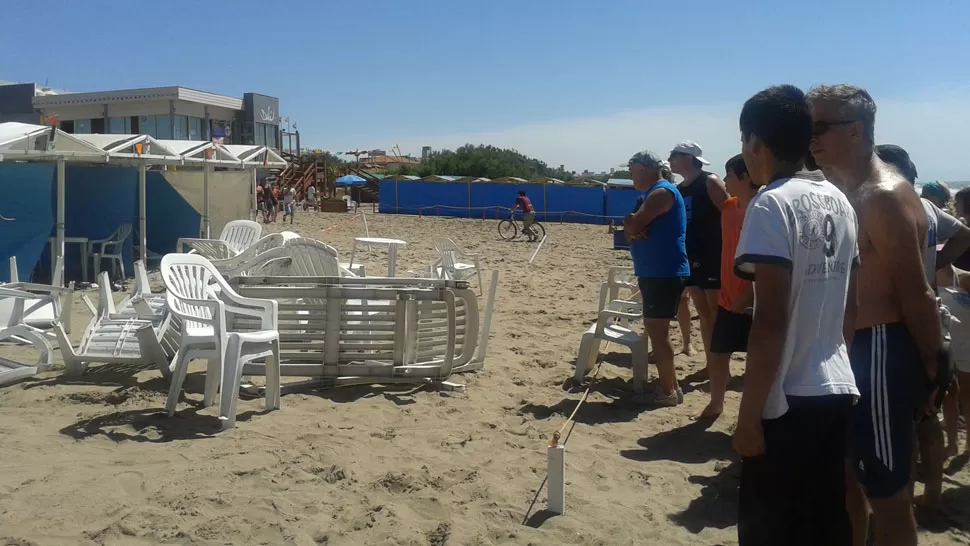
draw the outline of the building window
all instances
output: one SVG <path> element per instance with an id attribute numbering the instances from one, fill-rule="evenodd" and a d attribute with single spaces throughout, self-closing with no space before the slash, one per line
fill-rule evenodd
<path id="1" fill-rule="evenodd" d="M 73 134 L 75 131 L 75 121 L 71 120 L 60 121 L 60 129 L 65 132 Z"/>
<path id="2" fill-rule="evenodd" d="M 156 137 L 156 131 L 155 116 L 141 116 L 139 119 L 139 125 L 140 133 L 154 137 Z"/>
<path id="3" fill-rule="evenodd" d="M 274 149 L 278 149 L 277 134 L 277 128 L 275 125 L 267 124 L 266 127 L 266 145 Z"/>
<path id="4" fill-rule="evenodd" d="M 202 133 L 202 119 L 195 117 L 188 117 L 188 139 L 196 141 L 204 139 Z"/>
<path id="5" fill-rule="evenodd" d="M 256 123 L 255 128 L 254 143 L 257 145 L 266 145 L 266 124 L 260 123 Z"/>
<path id="6" fill-rule="evenodd" d="M 173 138 L 172 129 L 172 118 L 168 115 L 155 116 L 155 122 L 156 138 L 164 140 L 170 140 Z"/>
<path id="7" fill-rule="evenodd" d="M 189 140 L 188 125 L 188 118 L 183 115 L 175 115 L 174 120 L 174 140 Z"/>
<path id="8" fill-rule="evenodd" d="M 109 134 L 132 134 L 131 127 L 131 119 L 128 117 L 123 117 L 119 118 L 109 118 Z"/>
<path id="9" fill-rule="evenodd" d="M 74 133 L 77 134 L 91 134 L 91 119 L 86 119 L 84 120 L 75 120 Z"/>

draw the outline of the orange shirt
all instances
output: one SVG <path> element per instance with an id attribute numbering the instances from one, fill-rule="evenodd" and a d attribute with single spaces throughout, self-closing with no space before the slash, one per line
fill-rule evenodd
<path id="1" fill-rule="evenodd" d="M 745 210 L 739 207 L 738 198 L 732 197 L 725 202 L 721 212 L 721 235 L 722 239 L 721 258 L 721 285 L 718 303 L 720 307 L 730 310 L 741 295 L 744 290 L 751 282 L 739 278 L 734 271 L 735 256 L 739 242 Z"/>

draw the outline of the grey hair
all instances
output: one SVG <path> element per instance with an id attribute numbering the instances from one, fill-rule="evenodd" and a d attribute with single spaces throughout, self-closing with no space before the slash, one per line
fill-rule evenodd
<path id="1" fill-rule="evenodd" d="M 863 88 L 848 84 L 826 85 L 814 86 L 805 97 L 811 103 L 818 101 L 829 101 L 841 104 L 839 110 L 844 119 L 858 120 L 863 123 L 864 135 L 870 144 L 874 144 L 874 129 L 877 107 L 871 95 Z"/>
<path id="2" fill-rule="evenodd" d="M 628 162 L 628 166 L 639 164 L 645 167 L 658 170 L 661 178 L 672 181 L 672 172 L 669 163 L 650 151 L 644 150 L 633 155 Z"/>

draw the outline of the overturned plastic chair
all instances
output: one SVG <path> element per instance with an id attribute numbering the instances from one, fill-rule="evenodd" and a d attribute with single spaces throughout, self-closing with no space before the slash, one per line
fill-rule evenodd
<path id="1" fill-rule="evenodd" d="M 218 239 L 182 238 L 177 241 L 178 252 L 183 252 L 185 247 L 189 247 L 191 253 L 196 253 L 208 259 L 223 259 L 230 258 L 239 254 L 252 245 L 261 237 L 262 227 L 256 222 L 248 220 L 235 220 L 226 224 Z"/>
<path id="2" fill-rule="evenodd" d="M 196 359 L 208 359 L 203 402 L 204 406 L 210 406 L 221 386 L 219 417 L 225 430 L 235 425 L 235 411 L 244 365 L 258 359 L 266 359 L 267 383 L 265 393 L 267 409 L 280 409 L 280 345 L 277 321 L 277 305 L 276 301 L 247 298 L 237 294 L 208 260 L 201 256 L 190 254 L 169 254 L 164 257 L 161 264 L 162 276 L 167 289 L 166 298 L 170 311 L 181 319 L 181 338 L 166 407 L 168 415 L 174 415 L 190 361 Z M 229 332 L 230 315 L 256 322 L 260 327 L 257 331 Z"/>
<path id="3" fill-rule="evenodd" d="M 477 274 L 479 290 L 479 294 L 482 294 L 483 287 L 479 255 L 467 252 L 450 239 L 443 237 L 432 237 L 433 245 L 439 257 L 438 268 L 437 272 L 440 278 L 452 280 L 463 280 Z"/>
<path id="4" fill-rule="evenodd" d="M 259 239 L 250 246 L 238 254 L 232 257 L 221 259 L 210 259 L 213 266 L 222 274 L 228 271 L 238 268 L 242 265 L 257 259 L 259 255 L 272 249 L 282 247 L 286 241 L 291 239 L 300 238 L 300 236 L 292 232 L 286 232 L 269 234 Z"/>
<path id="5" fill-rule="evenodd" d="M 598 357 L 601 340 L 629 347 L 632 353 L 633 383 L 634 392 L 638 394 L 643 392 L 643 387 L 647 380 L 648 352 L 648 343 L 642 335 L 628 327 L 628 321 L 640 319 L 639 303 L 632 301 L 614 300 L 603 310 L 599 312 L 597 321 L 583 334 L 575 369 L 574 380 L 578 383 L 582 382 L 585 376 L 594 366 Z"/>

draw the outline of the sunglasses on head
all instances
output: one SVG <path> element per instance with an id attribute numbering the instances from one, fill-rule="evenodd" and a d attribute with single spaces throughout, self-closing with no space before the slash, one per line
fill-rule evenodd
<path id="1" fill-rule="evenodd" d="M 822 120 L 813 122 L 812 132 L 813 136 L 820 136 L 825 134 L 833 128 L 833 127 L 847 125 L 855 122 L 858 120 L 845 120 L 829 121 Z"/>

